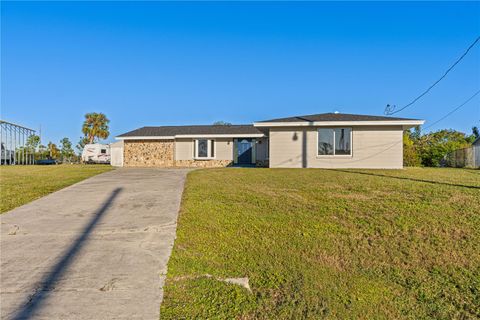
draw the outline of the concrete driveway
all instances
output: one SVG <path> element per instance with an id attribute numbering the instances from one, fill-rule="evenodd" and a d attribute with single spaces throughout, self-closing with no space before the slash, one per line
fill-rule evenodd
<path id="1" fill-rule="evenodd" d="M 158 319 L 160 303 L 163 295 L 162 289 L 168 261 L 175 237 L 177 216 L 187 170 L 149 169 L 131 169 L 123 168 L 96 176 L 1 215 L 1 279 L 0 312 L 3 319 Z"/>

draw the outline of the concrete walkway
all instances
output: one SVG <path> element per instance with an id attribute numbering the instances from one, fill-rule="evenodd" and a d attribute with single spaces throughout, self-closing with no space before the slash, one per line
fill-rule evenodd
<path id="1" fill-rule="evenodd" d="M 1 259 L 1 286 L 0 303 L 1 319 L 159 319 L 159 308 L 163 293 L 162 289 L 168 261 L 175 237 L 177 215 L 187 170 L 147 169 L 128 169 L 124 168 L 96 176 L 1 215 L 0 255 Z"/>

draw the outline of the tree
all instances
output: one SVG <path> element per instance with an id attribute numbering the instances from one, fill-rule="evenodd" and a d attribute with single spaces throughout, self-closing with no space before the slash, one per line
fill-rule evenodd
<path id="1" fill-rule="evenodd" d="M 419 140 L 421 137 L 421 126 L 417 126 L 413 128 L 413 133 L 411 130 L 410 133 L 410 137 L 414 140 Z"/>
<path id="2" fill-rule="evenodd" d="M 213 124 L 213 125 L 217 125 L 226 126 L 232 125 L 233 124 L 225 121 L 215 121 Z"/>
<path id="3" fill-rule="evenodd" d="M 474 140 L 479 138 L 480 137 L 480 133 L 478 128 L 479 127 L 476 126 L 472 127 L 472 135 L 474 136 Z"/>
<path id="4" fill-rule="evenodd" d="M 85 116 L 85 120 L 83 124 L 82 131 L 87 138 L 89 143 L 94 143 L 95 139 L 104 139 L 108 138 L 109 134 L 109 129 L 108 125 L 109 121 L 106 116 L 102 113 L 87 113 Z"/>
<path id="5" fill-rule="evenodd" d="M 74 151 L 72 147 L 72 142 L 71 144 L 70 140 L 66 137 L 60 141 L 61 147 L 60 152 L 62 156 L 62 161 L 66 161 L 70 162 L 73 155 L 74 155 Z"/>
<path id="6" fill-rule="evenodd" d="M 471 144 L 480 136 L 478 127 L 474 126 L 473 128 L 472 126 L 472 134 L 469 136 L 467 136 L 467 141 Z"/>
<path id="7" fill-rule="evenodd" d="M 48 148 L 49 156 L 51 159 L 55 159 L 59 157 L 60 151 L 56 145 L 55 143 L 49 142 L 47 146 Z"/>
<path id="8" fill-rule="evenodd" d="M 40 144 L 40 137 L 37 135 L 30 135 L 27 139 L 26 144 L 26 148 L 32 152 L 35 152 Z"/>
<path id="9" fill-rule="evenodd" d="M 35 155 L 35 158 L 36 160 L 43 159 L 47 156 L 48 152 L 48 150 L 46 146 L 41 144 L 38 147 L 38 151 Z"/>
<path id="10" fill-rule="evenodd" d="M 412 133 L 412 132 L 408 130 L 404 132 L 403 139 L 403 161 L 405 166 L 420 166 L 421 164 L 421 159 L 418 153 L 417 148 L 415 134 L 415 132 Z"/>
<path id="11" fill-rule="evenodd" d="M 87 137 L 86 136 L 78 138 L 80 139 L 76 146 L 76 148 L 78 151 L 78 155 L 80 156 L 86 144 L 89 142 Z"/>
<path id="12" fill-rule="evenodd" d="M 469 137 L 464 133 L 449 129 L 444 129 L 438 131 L 429 133 L 422 136 L 417 143 L 417 149 L 423 165 L 426 166 L 432 166 L 436 167 L 440 165 L 445 156 L 455 150 L 461 149 L 470 146 Z"/>

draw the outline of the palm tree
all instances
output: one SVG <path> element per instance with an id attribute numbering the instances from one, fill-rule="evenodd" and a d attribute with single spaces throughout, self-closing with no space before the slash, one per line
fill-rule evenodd
<path id="1" fill-rule="evenodd" d="M 85 116 L 85 120 L 83 124 L 82 131 L 87 138 L 90 144 L 94 142 L 95 138 L 99 138 L 104 139 L 108 138 L 109 134 L 109 129 L 108 125 L 109 121 L 106 116 L 102 113 L 87 113 Z"/>

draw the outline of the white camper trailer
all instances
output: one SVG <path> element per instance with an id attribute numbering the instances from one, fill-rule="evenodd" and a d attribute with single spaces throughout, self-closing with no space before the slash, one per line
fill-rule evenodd
<path id="1" fill-rule="evenodd" d="M 81 159 L 82 157 L 82 162 L 87 163 L 110 164 L 110 146 L 108 145 L 96 143 L 97 144 L 86 144 L 82 152 Z"/>

